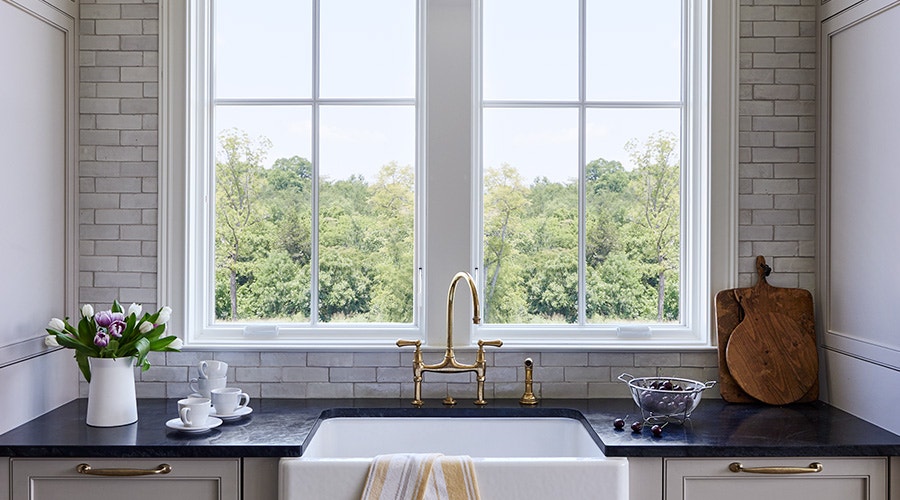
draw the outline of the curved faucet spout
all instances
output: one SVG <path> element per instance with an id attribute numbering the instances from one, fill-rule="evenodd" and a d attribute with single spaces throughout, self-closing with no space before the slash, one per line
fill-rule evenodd
<path id="1" fill-rule="evenodd" d="M 452 280 L 448 291 L 447 312 L 447 345 L 446 358 L 453 358 L 453 315 L 455 294 L 457 283 L 462 279 L 466 280 L 470 288 L 473 305 L 473 324 L 479 324 L 481 319 L 480 316 L 480 305 L 476 282 L 469 273 L 462 271 L 456 274 Z"/>
<path id="2" fill-rule="evenodd" d="M 459 363 L 455 358 L 453 347 L 453 307 L 457 283 L 464 278 L 469 286 L 473 303 L 473 324 L 479 324 L 481 320 L 480 315 L 480 304 L 475 281 L 468 272 L 459 272 L 454 277 L 449 287 L 447 307 L 447 344 L 444 358 L 441 362 L 429 365 L 424 363 L 421 352 L 421 340 L 397 340 L 398 347 L 415 346 L 415 352 L 413 362 L 414 397 L 412 405 L 419 407 L 424 404 L 421 397 L 423 372 L 441 372 L 445 373 L 476 372 L 476 396 L 475 405 L 485 405 L 484 392 L 486 364 L 485 346 L 500 347 L 504 343 L 500 340 L 479 340 L 475 361 L 471 365 Z M 453 405 L 457 402 L 449 394 L 442 402 L 446 405 Z"/>

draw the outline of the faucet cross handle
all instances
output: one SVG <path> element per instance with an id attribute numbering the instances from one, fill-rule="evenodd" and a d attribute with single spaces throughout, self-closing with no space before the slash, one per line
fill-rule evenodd
<path id="1" fill-rule="evenodd" d="M 400 339 L 396 341 L 396 345 L 401 348 L 404 347 L 413 346 L 415 347 L 414 360 L 413 358 L 414 367 L 422 364 L 423 360 L 421 350 L 421 340 L 406 340 Z"/>
<path id="2" fill-rule="evenodd" d="M 502 340 L 498 339 L 496 340 L 478 340 L 478 350 L 476 356 L 476 364 L 480 363 L 483 364 L 485 363 L 485 358 L 484 347 L 488 346 L 500 348 L 503 344 Z"/>
<path id="3" fill-rule="evenodd" d="M 401 348 L 403 347 L 414 346 L 415 350 L 412 365 L 413 365 L 414 397 L 412 404 L 417 407 L 421 407 L 424 403 L 421 396 L 422 388 L 422 372 L 424 365 L 421 349 L 422 340 L 407 340 L 399 339 L 396 343 L 397 346 Z"/>

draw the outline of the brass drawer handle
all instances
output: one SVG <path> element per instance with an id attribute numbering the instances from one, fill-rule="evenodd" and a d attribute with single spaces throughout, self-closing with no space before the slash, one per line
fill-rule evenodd
<path id="1" fill-rule="evenodd" d="M 823 468 L 822 464 L 818 462 L 813 462 L 807 467 L 778 466 L 770 467 L 749 467 L 745 468 L 740 462 L 733 462 L 728 467 L 730 471 L 736 473 L 743 472 L 747 473 L 770 474 L 791 474 L 814 473 L 822 472 Z"/>
<path id="2" fill-rule="evenodd" d="M 154 469 L 122 469 L 116 468 L 98 469 L 94 469 L 88 464 L 82 463 L 76 466 L 76 472 L 80 474 L 103 476 L 137 476 L 152 475 L 167 474 L 172 471 L 172 467 L 168 464 L 161 464 Z"/>

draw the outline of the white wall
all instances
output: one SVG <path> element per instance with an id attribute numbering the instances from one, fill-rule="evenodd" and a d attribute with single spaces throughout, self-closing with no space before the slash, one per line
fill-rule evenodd
<path id="1" fill-rule="evenodd" d="M 0 171 L 0 213 L 4 214 L 2 230 L 4 241 L 0 248 L 0 275 L 4 281 L 0 295 L 0 396 L 8 403 L 0 415 L 0 433 L 10 429 L 72 399 L 77 393 L 77 379 L 71 353 L 51 352 L 43 345 L 44 329 L 51 316 L 62 317 L 75 310 L 77 270 L 76 196 L 77 126 L 76 102 L 77 83 L 75 22 L 77 17 L 77 4 L 67 0 L 56 0 L 55 5 L 37 0 L 0 0 L 0 64 L 4 75 L 0 82 L 0 149 L 4 154 Z"/>

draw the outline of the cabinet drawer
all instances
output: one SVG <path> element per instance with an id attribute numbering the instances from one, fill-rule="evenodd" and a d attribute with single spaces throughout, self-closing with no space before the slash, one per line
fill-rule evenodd
<path id="1" fill-rule="evenodd" d="M 10 479 L 12 492 L 11 500 L 51 500 L 64 498 L 68 500 L 89 500 L 123 498 L 189 498 L 199 500 L 240 500 L 240 459 L 96 459 L 86 458 L 81 459 L 12 459 Z M 106 475 L 121 472 L 124 468 L 126 474 L 146 473 L 144 475 L 124 476 Z M 81 464 L 89 464 L 89 470 L 84 470 Z M 162 464 L 170 466 L 159 469 Z"/>
<path id="2" fill-rule="evenodd" d="M 818 500 L 887 500 L 887 458 L 717 458 L 713 459 L 666 459 L 665 464 L 665 500 L 705 500 L 709 499 L 748 500 L 795 500 L 799 498 L 814 498 Z M 753 472 L 753 468 L 769 468 L 773 467 L 789 467 L 796 470 L 779 473 L 769 470 Z M 809 468 L 812 463 L 822 464 L 820 472 L 799 472 Z M 734 471 L 733 463 L 740 463 L 744 470 Z"/>

